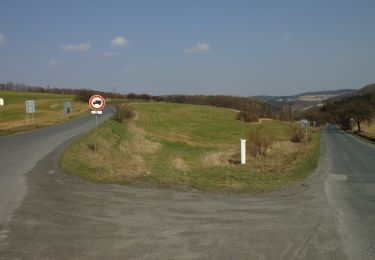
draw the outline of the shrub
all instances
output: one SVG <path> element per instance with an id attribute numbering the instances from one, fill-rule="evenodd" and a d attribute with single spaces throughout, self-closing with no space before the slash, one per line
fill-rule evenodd
<path id="1" fill-rule="evenodd" d="M 301 142 L 303 139 L 305 135 L 304 131 L 306 131 L 299 126 L 294 125 L 292 128 L 291 135 L 291 141 L 297 143 Z"/>
<path id="2" fill-rule="evenodd" d="M 237 120 L 238 119 L 244 122 L 254 122 L 258 121 L 259 117 L 259 115 L 254 112 L 246 111 L 240 111 L 242 112 L 238 112 L 237 116 Z"/>
<path id="3" fill-rule="evenodd" d="M 133 108 L 127 104 L 121 103 L 116 103 L 112 106 L 114 106 L 114 112 L 113 119 L 121 124 L 124 119 L 130 119 L 135 117 L 135 112 Z"/>
<path id="4" fill-rule="evenodd" d="M 261 155 L 266 155 L 267 150 L 272 147 L 273 141 L 274 143 L 274 138 L 271 132 L 267 131 L 264 127 L 260 125 L 251 131 L 248 136 L 246 145 L 248 150 L 250 154 L 254 157 Z"/>

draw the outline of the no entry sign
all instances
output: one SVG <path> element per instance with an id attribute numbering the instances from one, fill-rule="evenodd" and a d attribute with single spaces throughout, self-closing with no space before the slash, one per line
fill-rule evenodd
<path id="1" fill-rule="evenodd" d="M 103 109 L 105 105 L 105 101 L 103 97 L 100 95 L 95 95 L 90 98 L 89 103 L 92 110 L 94 110 L 99 111 Z"/>

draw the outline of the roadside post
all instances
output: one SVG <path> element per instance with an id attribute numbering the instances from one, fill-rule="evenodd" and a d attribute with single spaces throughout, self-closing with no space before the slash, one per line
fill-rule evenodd
<path id="1" fill-rule="evenodd" d="M 25 103 L 26 114 L 31 114 L 31 118 L 34 123 L 35 104 L 35 101 L 33 100 L 26 100 Z"/>
<path id="2" fill-rule="evenodd" d="M 0 109 L 1 111 L 4 105 L 4 99 L 2 98 L 0 98 Z"/>
<path id="3" fill-rule="evenodd" d="M 94 95 L 90 98 L 89 103 L 89 104 L 92 110 L 91 113 L 95 115 L 95 128 L 94 147 L 94 151 L 96 154 L 97 146 L 97 133 L 98 119 L 98 115 L 102 115 L 102 111 L 105 105 L 105 99 L 100 95 Z"/>
<path id="4" fill-rule="evenodd" d="M 240 139 L 241 156 L 241 164 L 246 164 L 246 139 Z"/>

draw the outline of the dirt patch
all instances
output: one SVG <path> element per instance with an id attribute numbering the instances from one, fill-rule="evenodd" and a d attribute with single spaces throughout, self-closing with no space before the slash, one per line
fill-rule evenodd
<path id="1" fill-rule="evenodd" d="M 178 170 L 184 171 L 188 171 L 189 169 L 189 167 L 185 161 L 180 157 L 177 157 L 173 159 L 172 162 L 171 161 L 173 167 Z"/>

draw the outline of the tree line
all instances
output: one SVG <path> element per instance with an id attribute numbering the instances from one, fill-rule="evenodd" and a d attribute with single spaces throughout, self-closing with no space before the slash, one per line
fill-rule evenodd
<path id="1" fill-rule="evenodd" d="M 375 114 L 375 94 L 366 94 L 347 98 L 337 101 L 332 104 L 327 104 L 323 107 L 322 112 L 327 113 L 331 116 L 331 120 L 341 125 L 344 130 L 352 129 L 354 123 L 357 127 L 357 131 L 360 132 L 362 131 L 362 124 L 366 122 L 370 123 L 374 120 Z"/>
<path id="2" fill-rule="evenodd" d="M 283 120 L 285 118 L 279 118 L 277 113 L 273 111 L 271 106 L 265 102 L 246 97 L 241 97 L 221 95 L 173 95 L 155 96 L 144 93 L 140 94 L 133 93 L 123 94 L 112 92 L 107 92 L 88 89 L 78 89 L 60 88 L 33 86 L 17 83 L 8 82 L 6 83 L 0 83 L 0 90 L 8 90 L 32 92 L 75 95 L 77 100 L 88 102 L 91 96 L 97 94 L 101 95 L 105 98 L 120 99 L 126 99 L 132 101 L 140 100 L 141 101 L 167 102 L 172 103 L 180 103 L 221 107 L 237 110 L 237 118 L 245 122 L 252 122 L 257 120 L 262 117 L 275 118 Z"/>

